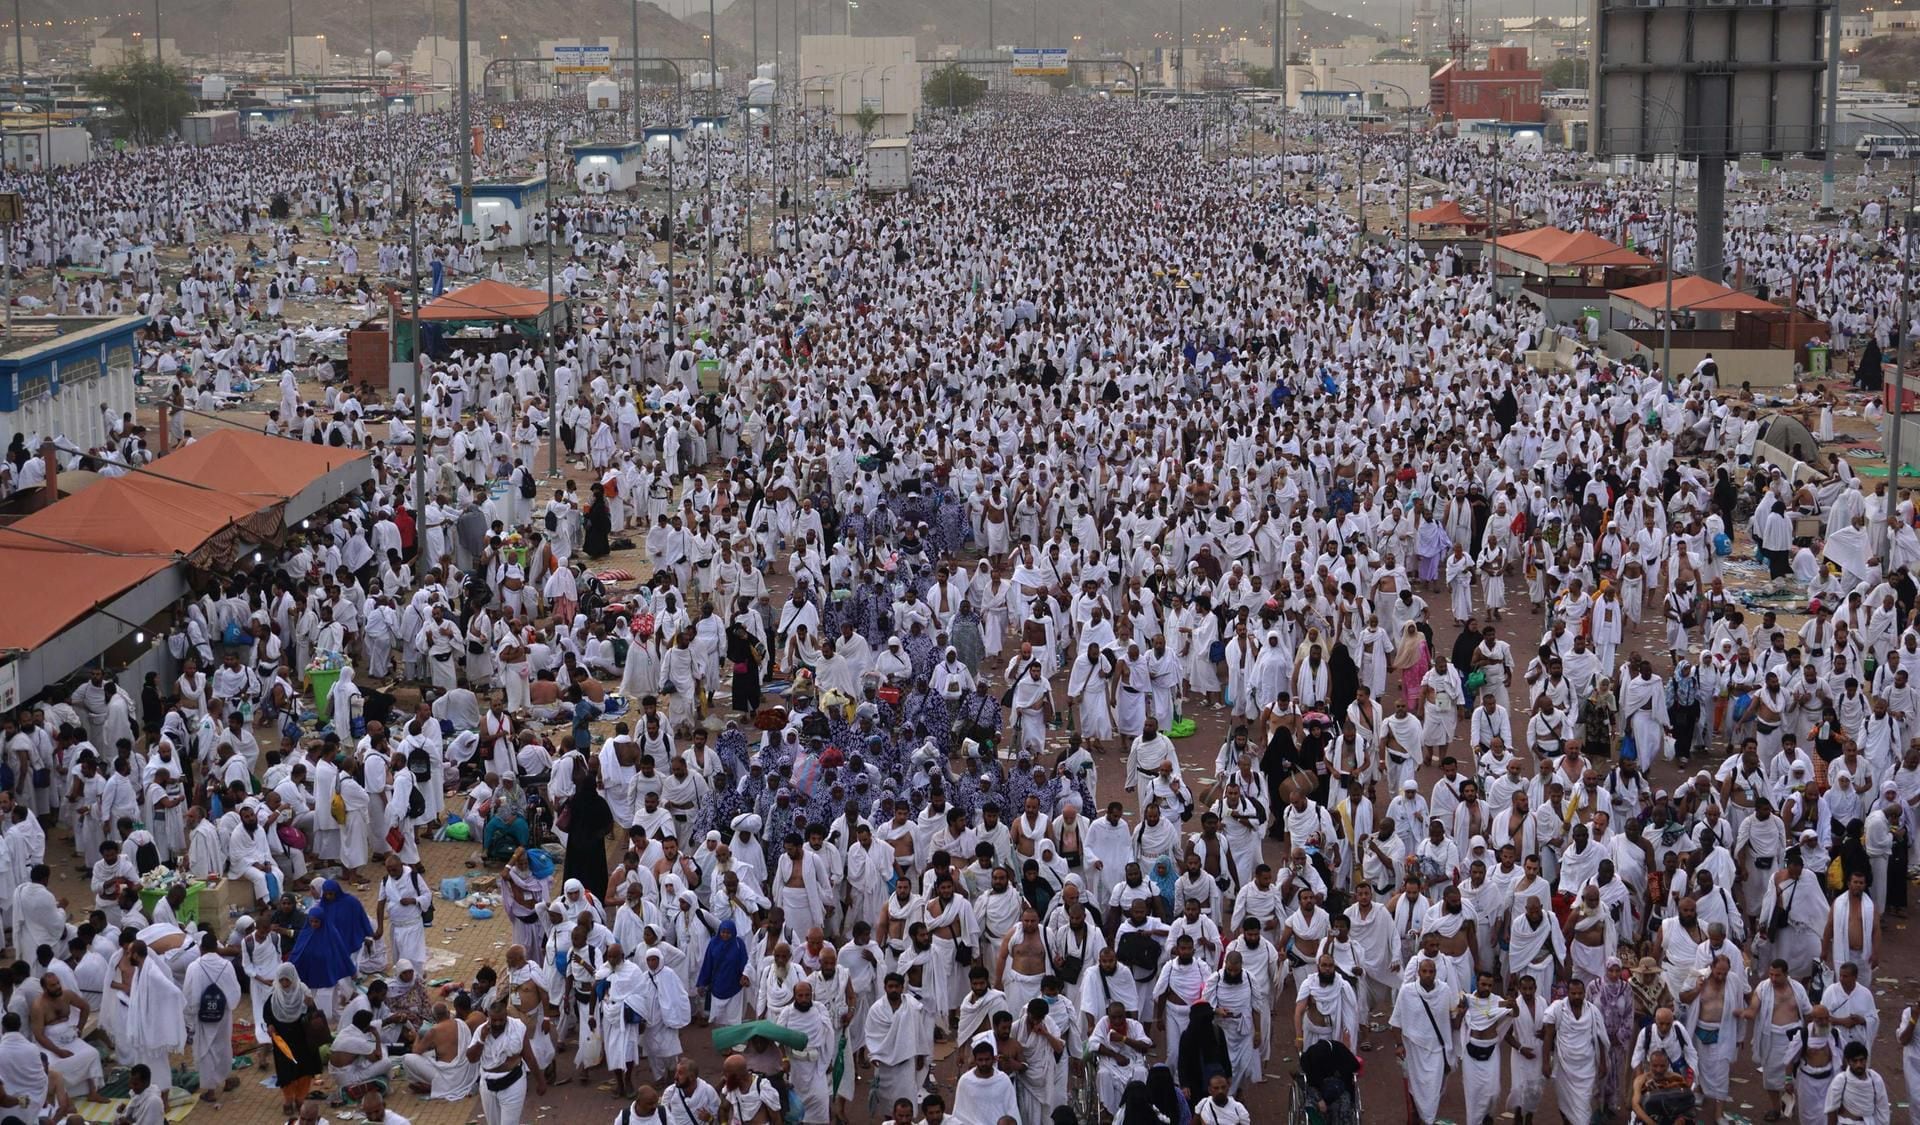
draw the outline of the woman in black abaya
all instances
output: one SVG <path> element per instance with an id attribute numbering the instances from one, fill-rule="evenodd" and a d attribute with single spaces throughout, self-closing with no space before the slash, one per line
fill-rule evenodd
<path id="1" fill-rule="evenodd" d="M 598 759 L 590 756 L 587 775 L 568 802 L 567 844 L 564 865 L 564 879 L 579 879 L 583 886 L 596 895 L 604 894 L 609 880 L 605 843 L 613 828 L 611 808 L 601 795 Z"/>

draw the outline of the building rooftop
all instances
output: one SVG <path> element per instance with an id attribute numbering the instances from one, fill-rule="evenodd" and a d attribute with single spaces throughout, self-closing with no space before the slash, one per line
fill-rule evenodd
<path id="1" fill-rule="evenodd" d="M 29 361 L 44 351 L 54 350 L 106 330 L 131 332 L 147 324 L 146 318 L 134 316 L 120 317 L 24 317 L 15 315 L 11 335 L 0 340 L 0 362 L 15 363 Z"/>

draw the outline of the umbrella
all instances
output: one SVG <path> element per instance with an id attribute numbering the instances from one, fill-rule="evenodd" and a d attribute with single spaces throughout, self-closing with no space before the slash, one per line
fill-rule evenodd
<path id="1" fill-rule="evenodd" d="M 766 1038 L 789 1048 L 804 1049 L 807 1043 L 806 1034 L 771 1021 L 759 1020 L 716 1028 L 712 1032 L 715 1049 L 724 1053 L 754 1038 Z"/>

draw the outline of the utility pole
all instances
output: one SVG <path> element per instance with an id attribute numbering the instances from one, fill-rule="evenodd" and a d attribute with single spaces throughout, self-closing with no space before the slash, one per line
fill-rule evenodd
<path id="1" fill-rule="evenodd" d="M 290 80 L 297 77 L 297 57 L 295 39 L 293 0 L 288 0 L 288 70 Z"/>
<path id="2" fill-rule="evenodd" d="M 638 8 L 639 0 L 630 0 L 630 27 L 631 49 L 634 57 L 632 67 L 632 139 L 637 142 L 643 140 L 644 134 L 640 90 L 640 56 Z"/>
<path id="3" fill-rule="evenodd" d="M 17 72 L 17 84 L 19 93 L 24 96 L 26 85 L 24 61 L 24 41 L 21 8 L 21 0 L 15 0 L 13 20 L 14 24 Z M 49 88 L 49 100 L 51 100 L 51 89 Z"/>
<path id="4" fill-rule="evenodd" d="M 1286 93 L 1286 66 L 1291 53 L 1287 46 L 1289 28 L 1287 8 L 1290 0 L 1276 0 L 1277 22 L 1277 34 L 1274 51 L 1276 62 L 1276 71 L 1275 82 L 1277 87 L 1283 91 L 1283 110 Z"/>
<path id="5" fill-rule="evenodd" d="M 1184 75 L 1184 0 L 1179 0 L 1177 7 L 1177 23 L 1176 46 L 1174 58 L 1174 65 L 1176 76 L 1176 95 L 1184 99 L 1185 90 Z"/>
<path id="6" fill-rule="evenodd" d="M 460 41 L 458 55 L 459 104 L 458 119 L 460 133 L 457 146 L 460 156 L 461 193 L 460 216 L 462 237 L 470 236 L 473 225 L 472 196 L 472 159 L 468 0 L 457 0 L 457 32 Z"/>
<path id="7" fill-rule="evenodd" d="M 545 167 L 545 231 L 546 307 L 543 314 L 546 321 L 544 334 L 546 363 L 552 401 L 548 422 L 549 436 L 549 477 L 559 477 L 558 454 L 559 416 L 562 407 L 553 337 L 555 202 L 552 151 L 552 100 L 550 96 L 544 113 L 545 135 L 543 142 L 543 163 Z"/>
<path id="8" fill-rule="evenodd" d="M 1836 2 L 1831 5 L 1826 47 L 1824 148 L 1819 216 L 1830 217 L 1834 214 L 1835 192 L 1835 147 L 1836 143 L 1842 6 Z M 1896 467 L 1889 478 L 1897 483 L 1898 471 Z"/>
<path id="9" fill-rule="evenodd" d="M 706 277 L 708 290 L 711 291 L 713 282 L 714 226 L 716 211 L 713 189 L 713 146 L 718 125 L 719 79 L 717 68 L 717 30 L 715 0 L 709 0 L 709 35 L 708 131 L 703 139 L 706 156 L 705 222 L 706 234 Z"/>
<path id="10" fill-rule="evenodd" d="M 1284 33 L 1285 7 L 1287 0 L 1275 0 L 1275 10 L 1276 18 L 1273 31 L 1272 54 L 1272 70 L 1269 87 L 1273 89 L 1284 91 L 1285 77 Z"/>
<path id="11" fill-rule="evenodd" d="M 421 527 L 424 531 L 426 479 L 426 447 L 424 424 L 424 386 L 426 375 L 425 357 L 422 346 L 420 312 L 420 285 L 417 202 L 409 198 L 406 205 L 410 217 L 409 250 L 411 269 L 411 317 L 412 323 L 414 384 L 413 391 L 414 481 L 416 503 L 422 516 Z M 415 579 L 417 583 L 425 583 L 427 561 L 424 550 L 415 552 Z"/>

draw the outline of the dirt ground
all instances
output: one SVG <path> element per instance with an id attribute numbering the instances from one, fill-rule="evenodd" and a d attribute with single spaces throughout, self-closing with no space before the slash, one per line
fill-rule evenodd
<path id="1" fill-rule="evenodd" d="M 1888 921 L 1882 972 L 1875 985 L 1881 999 L 1882 1031 L 1876 1054 L 1899 1112 L 1904 1113 L 1907 1096 L 1892 1032 L 1902 1007 L 1920 1000 L 1920 973 L 1906 974 L 1905 959 L 1920 950 L 1907 921 Z M 458 907 L 442 903 L 439 925 L 429 933 L 429 980 L 466 981 L 481 963 L 502 961 L 509 934 L 504 918 L 474 922 Z M 621 1104 L 595 1085 L 561 1085 L 528 1102 L 527 1121 L 611 1121 Z M 1403 1082 L 1385 1035 L 1380 1049 L 1366 1054 L 1362 1086 L 1368 1121 L 1399 1121 L 1404 1111 Z M 240 1070 L 241 1088 L 228 1097 L 223 1108 L 197 1107 L 190 1116 L 192 1121 L 279 1121 L 278 1094 L 260 1084 L 271 1069 Z M 1185 776 L 1196 791 L 1210 781 L 1210 764 L 1230 725 L 1219 707 L 1187 708 L 1199 723 L 1198 733 L 1179 743 Z M 477 1100 L 426 1103 L 397 1086 L 389 1104 L 417 1125 L 446 1125 L 480 1119 Z M 1542 633 L 1541 614 L 1524 603 L 1524 590 L 1510 583 L 1510 611 L 1499 624 L 1499 633 L 1524 661 Z M 1728 1117 L 1758 1117 L 1767 1107 L 1757 1074 L 1743 1050 L 1734 1069 L 1734 1099 Z M 472 874 L 469 845 L 425 843 L 420 847 L 430 883 L 448 874 Z M 48 843 L 56 863 L 56 890 L 78 903 L 86 898 L 84 874 L 71 857 L 71 838 L 62 832 Z M 1242 1095 L 1257 1121 L 1276 1121 L 1288 1110 L 1284 1079 L 1272 1078 Z M 683 1044 L 707 1077 L 717 1073 L 717 1057 L 706 1029 L 695 1026 L 682 1033 Z M 229 412 L 219 421 L 195 417 L 193 428 L 222 424 L 259 425 L 273 392 L 262 392 L 256 404 Z M 1291 1030 L 1284 1015 L 1276 1017 L 1276 1051 L 1267 1074 L 1284 1075 L 1290 1067 Z M 1105 762 L 1098 802 L 1120 797 L 1120 770 Z M 1463 1109 L 1458 1082 L 1454 1082 L 1442 1107 L 1443 1125 L 1460 1120 Z M 299 318 L 332 322 L 345 311 L 338 306 L 302 308 L 289 301 Z M 644 576 L 645 560 L 627 551 L 604 563 Z M 1624 647 L 1658 656 L 1659 638 L 1646 631 Z M 1840 419 L 1853 440 L 1870 440 L 1872 430 L 1857 418 Z M 1670 764 L 1655 769 L 1653 784 L 1669 786 L 1678 776 Z M 1456 632 L 1449 623 L 1435 626 L 1438 647 L 1449 647 Z M 850 1116 L 855 1124 L 865 1122 L 864 1097 L 857 1097 Z M 334 1121 L 356 1120 L 358 1112 L 333 1110 L 327 1114 Z M 1548 1096 L 1540 1114 L 1542 1125 L 1557 1115 Z M 571 465 L 566 472 L 584 487 L 588 474 Z M 1421 773 L 1422 793 L 1435 781 L 1437 769 Z M 1370 218 L 1391 223 L 1391 213 L 1369 207 Z M 325 246 L 310 242 L 301 251 L 324 256 Z M 1445 594 L 1427 593 L 1429 602 L 1443 608 Z M 1277 845 L 1269 841 L 1265 859 L 1278 861 Z M 362 263 L 372 262 L 372 245 L 362 245 Z M 1464 728 L 1452 749 L 1464 752 Z M 1752 553 L 1743 537 L 1735 554 Z M 785 575 L 775 576 L 776 590 L 786 585 Z M 1372 1018 L 1383 1023 L 1387 1012 L 1380 1009 Z M 1291 993 L 1281 1007 L 1290 1012 Z"/>

